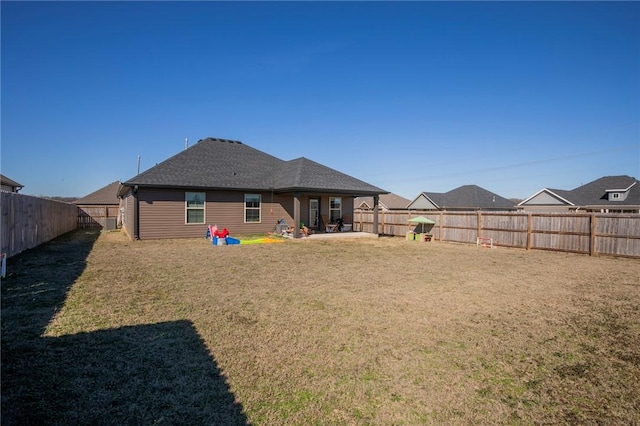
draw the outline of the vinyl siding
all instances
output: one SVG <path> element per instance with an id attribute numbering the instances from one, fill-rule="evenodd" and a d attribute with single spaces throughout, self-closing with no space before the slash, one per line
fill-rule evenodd
<path id="1" fill-rule="evenodd" d="M 288 224 L 293 224 L 293 197 L 289 195 L 274 195 L 270 193 L 248 192 L 261 194 L 261 221 L 257 223 L 244 223 L 244 192 L 210 191 L 202 191 L 192 190 L 188 192 L 205 192 L 205 224 L 187 224 L 185 216 L 185 190 L 168 190 L 140 189 L 138 193 L 140 213 L 140 239 L 179 238 L 196 238 L 205 236 L 207 226 L 216 224 L 219 228 L 226 227 L 232 235 L 244 234 L 265 233 L 272 231 L 280 218 L 284 218 Z"/>
<path id="2" fill-rule="evenodd" d="M 247 192 L 253 194 L 257 193 L 261 195 L 261 221 L 257 223 L 245 223 L 244 197 L 245 192 L 192 190 L 188 192 L 205 192 L 205 222 L 200 224 L 186 224 L 185 190 L 142 189 L 138 190 L 139 204 L 139 239 L 181 238 L 200 238 L 205 236 L 208 225 L 217 225 L 220 229 L 226 227 L 232 235 L 265 234 L 274 230 L 276 223 L 283 218 L 289 226 L 294 226 L 294 194 L 273 194 L 269 192 Z M 309 220 L 309 198 L 320 198 L 320 213 L 329 215 L 329 197 L 342 196 L 343 216 L 349 222 L 353 220 L 353 197 L 336 194 L 305 194 L 300 197 L 300 220 L 306 224 Z M 134 206 L 135 200 L 130 193 L 125 199 L 125 219 L 124 226 L 130 237 L 134 236 Z"/>
<path id="3" fill-rule="evenodd" d="M 437 210 L 438 208 L 432 203 L 423 195 L 421 195 L 411 203 L 408 205 L 407 209 L 424 210 Z"/>
<path id="4" fill-rule="evenodd" d="M 320 216 L 329 216 L 329 199 L 332 197 L 342 197 L 342 215 L 345 220 L 345 223 L 352 223 L 354 215 L 354 196 L 349 196 L 337 194 L 320 194 L 318 195 L 312 195 L 301 197 L 301 221 L 305 223 L 305 224 L 309 222 L 309 199 L 315 198 L 320 200 Z"/>
<path id="5" fill-rule="evenodd" d="M 566 205 L 532 205 L 527 204 L 520 206 L 521 211 L 530 212 L 548 212 L 565 213 L 571 211 L 572 206 Z M 572 208 L 575 209 L 575 207 Z"/>
<path id="6" fill-rule="evenodd" d="M 558 205 L 567 206 L 567 203 L 546 192 L 542 192 L 536 196 L 528 201 L 525 205 L 527 206 L 534 205 Z"/>

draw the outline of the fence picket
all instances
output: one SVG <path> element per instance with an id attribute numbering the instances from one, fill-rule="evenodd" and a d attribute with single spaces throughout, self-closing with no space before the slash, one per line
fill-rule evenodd
<path id="1" fill-rule="evenodd" d="M 435 240 L 475 244 L 478 237 L 492 238 L 494 245 L 499 246 L 540 250 L 549 250 L 597 255 L 607 255 L 640 258 L 640 215 L 633 214 L 539 213 L 487 212 L 472 212 L 420 211 L 397 210 L 385 212 L 383 222 L 379 224 L 378 234 L 404 236 L 412 228 L 407 219 L 420 215 L 424 216 L 436 222 L 431 231 Z M 357 210 L 353 213 L 357 231 L 374 232 L 372 212 Z"/>
<path id="2" fill-rule="evenodd" d="M 0 243 L 1 251 L 9 257 L 36 246 L 77 228 L 77 215 L 78 207 L 72 204 L 15 193 L 3 191 L 0 192 L 1 220 Z"/>

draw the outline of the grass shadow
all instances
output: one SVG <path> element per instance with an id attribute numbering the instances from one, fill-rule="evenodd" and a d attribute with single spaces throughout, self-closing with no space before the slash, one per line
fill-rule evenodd
<path id="1" fill-rule="evenodd" d="M 53 316 L 63 305 L 68 291 L 85 269 L 88 256 L 100 234 L 99 230 L 83 230 L 70 232 L 30 250 L 18 254 L 7 261 L 7 276 L 1 282 L 2 332 L 3 343 L 19 339 L 33 339 L 42 335 Z"/>
<path id="2" fill-rule="evenodd" d="M 2 425 L 78 424 L 109 425 L 172 424 L 209 425 L 248 425 L 247 419 L 229 388 L 226 380 L 191 322 L 186 320 L 133 326 L 55 337 L 42 337 L 43 332 L 56 311 L 62 306 L 69 289 L 85 268 L 87 257 L 97 237 L 97 232 L 84 230 L 69 234 L 11 259 L 11 273 L 2 283 Z"/>
<path id="3" fill-rule="evenodd" d="M 226 381 L 191 322 L 185 320 L 148 325 L 134 326 L 42 339 L 43 354 L 28 361 L 29 375 L 22 380 L 21 386 L 25 391 L 18 398 L 3 404 L 3 425 L 53 424 L 130 425 L 153 424 L 228 425 L 248 425 L 240 404 L 236 403 Z"/>

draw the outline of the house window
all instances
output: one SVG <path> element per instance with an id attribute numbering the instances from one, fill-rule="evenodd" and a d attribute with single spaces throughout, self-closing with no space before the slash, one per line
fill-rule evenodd
<path id="1" fill-rule="evenodd" d="M 245 223 L 259 223 L 261 220 L 261 196 L 258 194 L 245 194 Z"/>
<path id="2" fill-rule="evenodd" d="M 201 224 L 205 223 L 205 192 L 185 192 L 186 206 L 186 223 L 188 224 L 192 223 L 197 224 Z"/>
<path id="3" fill-rule="evenodd" d="M 329 214 L 329 219 L 330 223 L 336 223 L 336 221 L 342 217 L 342 204 L 341 197 L 330 197 L 329 200 L 330 209 Z"/>
<path id="4" fill-rule="evenodd" d="M 618 200 L 620 197 L 620 193 L 612 193 L 611 195 L 611 199 L 614 200 Z"/>

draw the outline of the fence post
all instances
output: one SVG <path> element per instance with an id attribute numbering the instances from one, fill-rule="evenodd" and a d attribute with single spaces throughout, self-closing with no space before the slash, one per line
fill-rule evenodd
<path id="1" fill-rule="evenodd" d="M 482 225 L 481 227 L 482 214 L 480 210 L 478 210 L 477 213 L 477 237 L 482 237 Z"/>
<path id="2" fill-rule="evenodd" d="M 590 218 L 590 235 L 589 252 L 590 256 L 594 256 L 596 253 L 595 249 L 596 237 L 596 215 L 591 213 Z"/>
<path id="3" fill-rule="evenodd" d="M 531 213 L 529 213 L 527 219 L 527 229 L 526 246 L 526 250 L 530 250 L 531 249 L 532 241 L 532 227 L 533 221 L 532 217 L 533 217 Z"/>
<path id="4" fill-rule="evenodd" d="M 528 250 L 547 250 L 582 253 L 592 256 L 605 255 L 624 257 L 640 258 L 638 243 L 640 239 L 640 216 L 636 214 L 627 215 L 623 214 L 618 215 L 594 213 L 560 213 L 543 212 L 505 213 L 506 219 L 494 224 L 493 218 L 501 215 L 495 212 L 488 212 L 488 216 L 493 219 L 487 223 L 487 232 L 508 233 L 509 237 L 504 245 Z M 429 211 L 425 213 L 434 220 L 439 220 L 438 226 L 433 225 L 434 240 L 445 241 L 456 241 L 472 243 L 473 229 L 482 234 L 484 230 L 484 212 L 467 212 Z M 392 211 L 380 213 L 383 221 L 371 229 L 372 211 L 359 212 L 362 230 L 367 223 L 372 233 L 380 229 L 380 224 L 384 227 L 389 226 L 390 235 L 405 235 L 401 232 L 408 228 L 407 219 L 401 221 L 399 217 L 411 216 L 412 211 Z M 470 225 L 475 214 L 479 221 L 475 229 Z M 12 212 L 10 208 L 3 211 L 3 219 Z M 522 230 L 522 220 L 526 220 L 526 227 Z M 458 218 L 462 215 L 466 220 L 462 223 Z M 16 239 L 20 238 L 19 229 L 17 229 Z M 387 215 L 391 221 L 386 222 Z M 445 237 L 444 231 L 446 227 L 447 233 Z M 521 245 L 525 238 L 525 246 Z"/>

